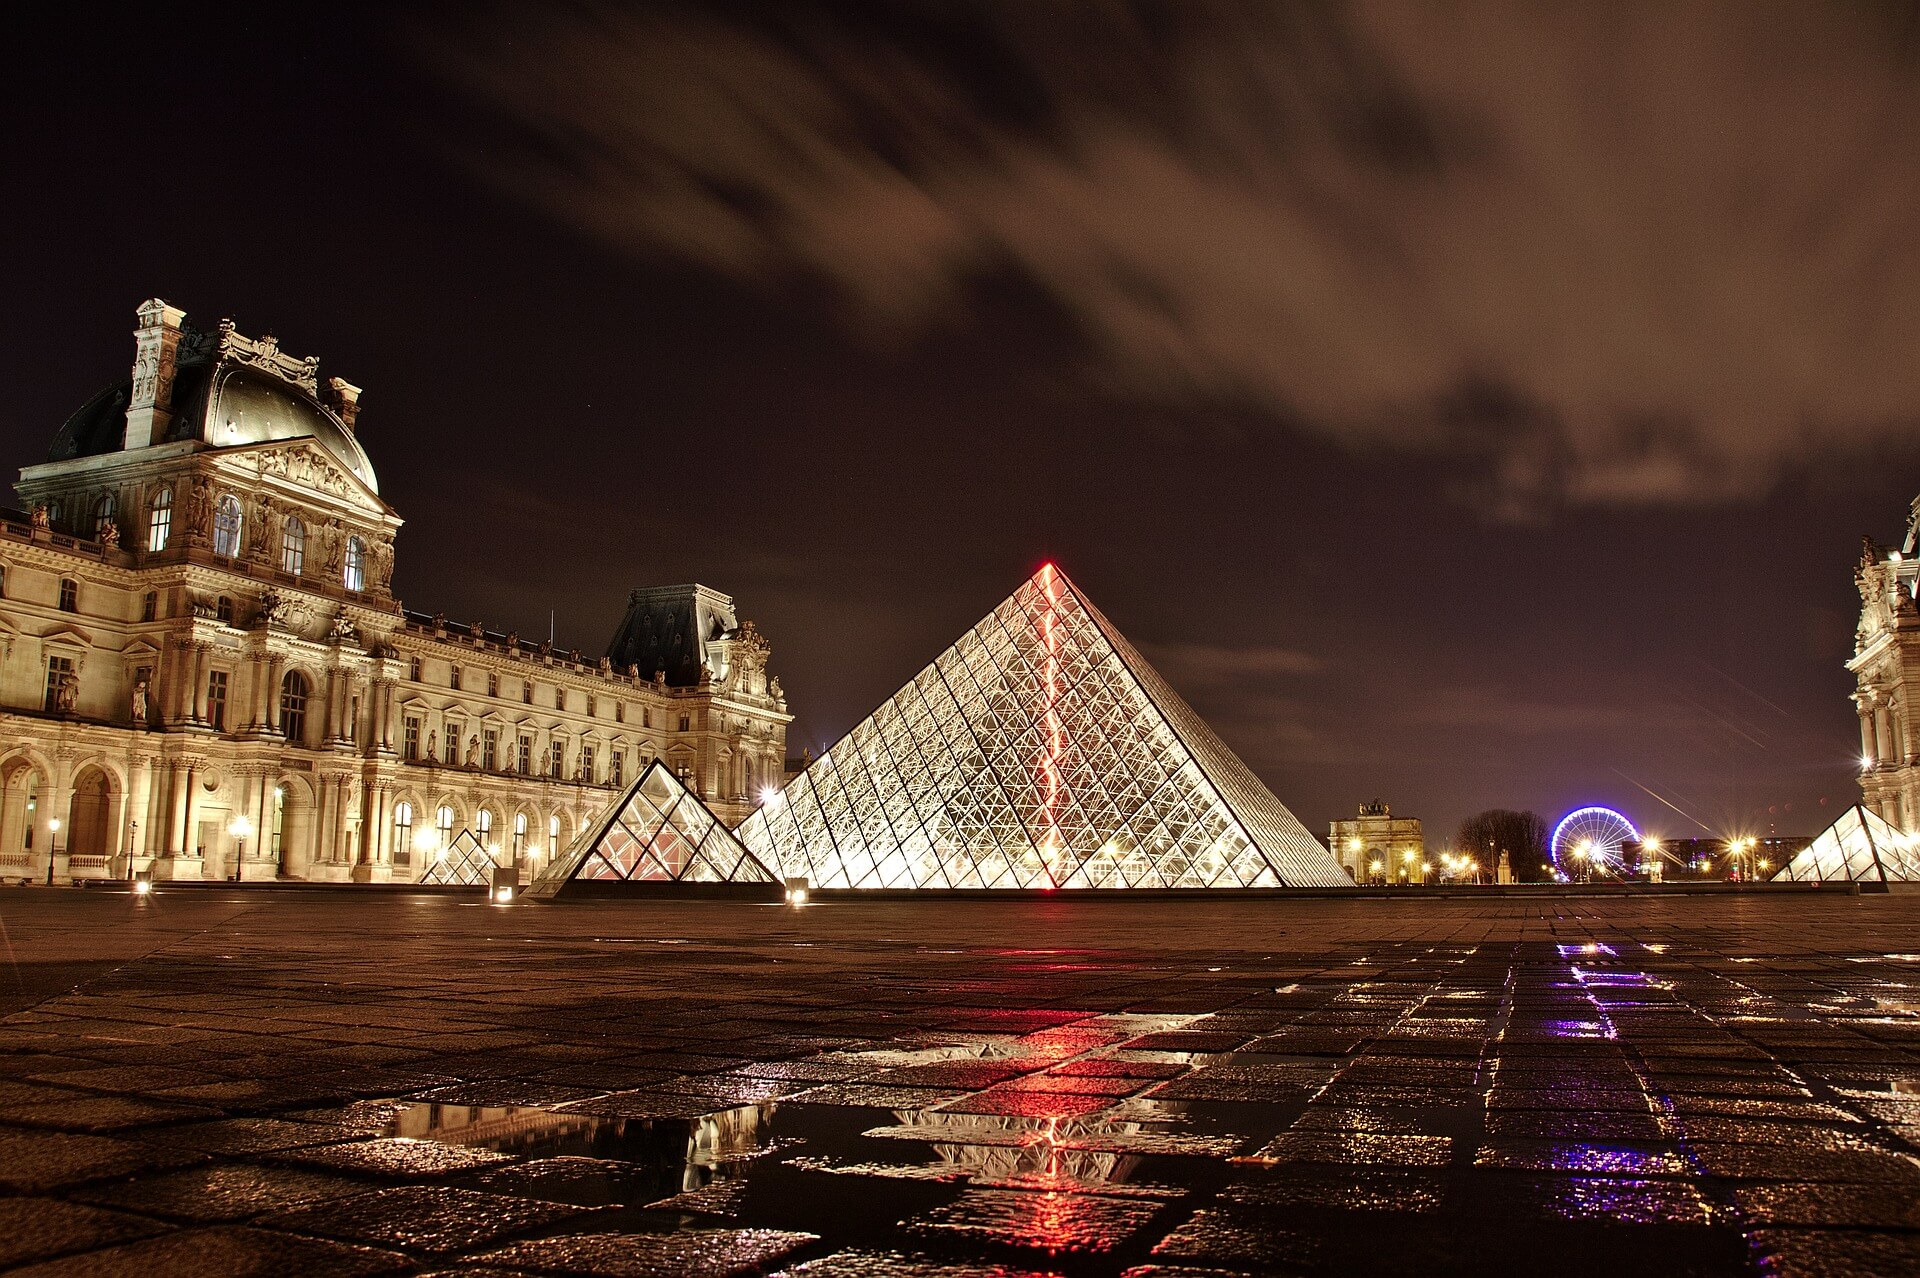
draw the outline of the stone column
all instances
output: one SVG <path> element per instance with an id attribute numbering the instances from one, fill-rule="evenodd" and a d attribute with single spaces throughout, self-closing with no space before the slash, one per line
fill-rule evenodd
<path id="1" fill-rule="evenodd" d="M 267 711 L 266 719 L 269 730 L 274 733 L 281 732 L 281 699 L 279 695 L 284 671 L 284 658 L 275 654 L 269 658 L 266 664 L 266 687 L 265 691 Z"/>
<path id="2" fill-rule="evenodd" d="M 184 820 L 184 844 L 190 858 L 203 859 L 203 850 L 197 844 L 199 833 L 198 828 L 200 813 L 202 760 L 190 759 L 185 780 L 186 797 Z"/>
<path id="3" fill-rule="evenodd" d="M 1861 754 L 1863 760 L 1878 760 L 1877 746 L 1872 716 L 1869 710 L 1862 709 L 1859 714 L 1859 720 L 1861 739 Z"/>
<path id="4" fill-rule="evenodd" d="M 207 722 L 208 690 L 208 678 L 210 662 L 209 644 L 195 642 L 192 665 L 191 702 L 193 708 L 191 720 L 202 725 Z M 230 703 L 228 709 L 230 715 L 236 709 Z"/>
<path id="5" fill-rule="evenodd" d="M 1888 706 L 1880 705 L 1874 709 L 1875 747 L 1874 756 L 1878 762 L 1885 764 L 1893 761 L 1892 734 L 1890 728 Z"/>
<path id="6" fill-rule="evenodd" d="M 343 674 L 336 665 L 327 670 L 325 682 L 325 704 L 322 743 L 330 745 L 340 740 L 339 692 Z"/>
<path id="7" fill-rule="evenodd" d="M 151 834 L 150 808 L 152 808 L 154 760 L 151 756 L 142 756 L 133 761 L 131 795 L 127 810 L 129 825 L 127 844 L 128 863 L 124 868 L 123 876 L 144 868 Z"/>

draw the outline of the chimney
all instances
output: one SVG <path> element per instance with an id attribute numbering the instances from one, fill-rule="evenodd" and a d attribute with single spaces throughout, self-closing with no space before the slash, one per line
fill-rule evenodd
<path id="1" fill-rule="evenodd" d="M 131 391 L 122 446 L 129 450 L 147 447 L 163 439 L 171 418 L 171 398 L 175 374 L 177 348 L 181 339 L 185 312 L 155 297 L 137 308 L 136 356 Z"/>
<path id="2" fill-rule="evenodd" d="M 328 384 L 332 406 L 350 434 L 355 433 L 355 426 L 358 409 L 358 401 L 362 389 L 338 377 L 331 377 Z"/>

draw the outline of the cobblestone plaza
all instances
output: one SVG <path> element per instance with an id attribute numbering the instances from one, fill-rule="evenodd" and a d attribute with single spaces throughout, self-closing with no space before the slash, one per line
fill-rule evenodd
<path id="1" fill-rule="evenodd" d="M 495 908 L 470 897 L 206 887 L 152 896 L 20 889 L 0 893 L 10 954 L 0 1046 L 0 1261 L 43 1274 L 386 1272 L 945 1274 L 1334 1272 L 1895 1273 L 1920 1268 L 1920 913 L 1915 896 L 1808 893 L 1623 898 L 1544 894 L 1443 899 L 856 901 L 802 907 L 636 900 Z"/>

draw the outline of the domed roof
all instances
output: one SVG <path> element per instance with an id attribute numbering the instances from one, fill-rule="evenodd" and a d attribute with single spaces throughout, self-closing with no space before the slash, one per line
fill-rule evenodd
<path id="1" fill-rule="evenodd" d="M 180 344 L 172 393 L 172 417 L 162 442 L 197 440 L 219 449 L 302 438 L 313 439 L 332 459 L 378 494 L 378 481 L 367 454 L 337 414 L 304 386 L 269 371 L 221 357 L 213 335 L 190 332 Z M 100 392 L 69 418 L 55 438 L 47 460 L 60 461 L 117 452 L 123 448 L 126 411 L 133 387 L 130 376 Z"/>

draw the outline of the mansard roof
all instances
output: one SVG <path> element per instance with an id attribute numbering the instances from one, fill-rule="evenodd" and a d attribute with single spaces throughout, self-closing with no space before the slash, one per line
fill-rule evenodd
<path id="1" fill-rule="evenodd" d="M 635 665 L 644 680 L 663 670 L 670 686 L 693 686 L 701 681 L 701 667 L 708 659 L 707 644 L 734 632 L 738 628 L 731 597 L 697 583 L 635 590 L 630 593 L 628 609 L 606 651 L 616 670 Z"/>
<path id="2" fill-rule="evenodd" d="M 178 349 L 172 392 L 172 417 L 162 442 L 199 441 L 211 447 L 231 447 L 304 438 L 315 440 L 334 460 L 378 494 L 378 482 L 369 458 L 341 417 L 319 397 L 314 360 L 296 361 L 280 354 L 272 338 L 253 340 L 236 335 L 228 322 L 212 334 L 186 328 Z M 47 458 L 55 462 L 121 451 L 133 384 L 130 376 L 99 392 L 67 420 L 56 436 Z"/>

